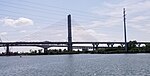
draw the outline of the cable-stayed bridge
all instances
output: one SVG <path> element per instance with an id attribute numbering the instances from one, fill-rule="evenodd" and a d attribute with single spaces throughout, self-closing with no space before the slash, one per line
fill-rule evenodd
<path id="1" fill-rule="evenodd" d="M 112 48 L 116 47 L 113 45 L 120 45 L 123 49 L 125 46 L 125 42 L 115 42 L 117 41 L 109 42 L 101 42 L 97 41 L 95 42 L 91 41 L 77 42 L 72 41 L 72 35 L 71 20 L 71 15 L 68 15 L 68 22 L 67 20 L 68 24 L 68 41 L 58 41 L 60 42 L 56 41 L 46 41 L 42 42 L 40 41 L 32 42 L 34 41 L 28 42 L 23 41 L 15 42 L 0 42 L 0 47 L 6 47 L 6 55 L 9 55 L 10 51 L 10 47 L 17 46 L 31 46 L 40 47 L 44 49 L 44 53 L 47 53 L 48 48 L 53 47 L 67 47 L 68 49 L 68 51 L 72 51 L 74 49 L 93 49 L 93 51 L 98 49 L 99 48 Z M 141 47 L 142 44 L 147 45 L 145 44 L 150 44 L 150 42 L 137 42 L 137 46 L 140 47 Z M 99 45 L 104 44 L 108 46 L 101 46 Z M 88 43 L 88 46 L 83 46 L 86 45 L 87 45 Z"/>

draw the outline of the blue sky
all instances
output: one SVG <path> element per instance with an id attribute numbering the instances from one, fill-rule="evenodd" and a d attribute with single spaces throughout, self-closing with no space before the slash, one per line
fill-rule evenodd
<path id="1" fill-rule="evenodd" d="M 68 14 L 71 14 L 72 16 L 73 37 L 73 41 L 124 41 L 123 34 L 123 16 L 122 12 L 123 8 L 126 8 L 127 14 L 127 39 L 128 41 L 132 40 L 143 41 L 149 41 L 150 35 L 150 29 L 149 31 L 150 25 L 150 11 L 149 13 L 150 7 L 150 0 L 56 0 L 5 0 L 1 0 L 0 3 L 0 11 L 1 9 L 0 16 L 0 36 L 2 41 L 67 41 L 67 20 L 66 18 Z"/>

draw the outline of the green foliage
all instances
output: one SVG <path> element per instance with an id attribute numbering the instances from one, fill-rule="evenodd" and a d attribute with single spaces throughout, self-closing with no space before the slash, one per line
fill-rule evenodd
<path id="1" fill-rule="evenodd" d="M 137 41 L 133 40 L 135 41 L 129 41 L 128 44 L 128 50 L 130 50 L 134 48 L 136 48 Z"/>
<path id="2" fill-rule="evenodd" d="M 145 49 L 145 51 L 150 51 L 150 44 L 146 44 Z"/>

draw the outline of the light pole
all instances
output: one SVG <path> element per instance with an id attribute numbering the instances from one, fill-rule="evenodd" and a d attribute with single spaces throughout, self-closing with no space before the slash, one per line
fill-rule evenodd
<path id="1" fill-rule="evenodd" d="M 123 16 L 124 28 L 124 33 L 125 45 L 125 51 L 128 52 L 128 47 L 127 49 L 128 44 L 127 46 L 127 41 L 126 28 L 126 11 L 124 7 L 123 10 Z"/>

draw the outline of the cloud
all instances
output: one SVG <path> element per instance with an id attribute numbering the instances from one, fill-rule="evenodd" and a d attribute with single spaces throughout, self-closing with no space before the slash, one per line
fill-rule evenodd
<path id="1" fill-rule="evenodd" d="M 97 41 L 101 41 L 100 40 L 99 38 L 103 39 L 101 38 L 105 39 L 107 36 L 107 34 L 103 33 L 97 33 L 97 31 L 90 28 L 85 28 L 87 27 L 76 25 L 78 26 L 73 27 L 73 32 L 72 30 L 73 34 L 73 41 L 95 41 L 93 42 Z"/>
<path id="2" fill-rule="evenodd" d="M 21 30 L 20 33 L 26 33 L 28 31 L 24 30 Z"/>
<path id="3" fill-rule="evenodd" d="M 149 20 L 149 17 L 147 16 L 138 16 L 134 17 L 130 20 L 129 21 L 133 22 L 137 22 L 147 20 Z"/>
<path id="4" fill-rule="evenodd" d="M 136 33 L 139 32 L 142 34 L 141 37 L 145 35 L 145 36 L 150 33 L 150 29 L 149 31 L 150 25 L 150 10 L 150 0 L 119 0 L 115 1 L 109 0 L 105 0 L 104 6 L 100 7 L 94 7 L 92 13 L 101 19 L 97 20 L 91 20 L 87 25 L 85 22 L 86 27 L 93 30 L 98 30 L 94 33 L 93 31 L 93 35 L 97 36 L 96 34 L 100 33 L 108 35 L 106 36 L 98 36 L 101 40 L 106 41 L 108 39 L 109 40 L 113 40 L 122 41 L 123 37 L 123 8 L 126 8 L 127 30 L 128 34 L 130 35 L 129 39 L 129 40 L 133 40 L 131 39 L 130 38 L 136 38 L 133 36 L 138 34 Z M 140 39 L 139 41 L 143 38 L 136 37 L 138 41 L 138 39 Z M 104 39 L 105 37 L 106 39 Z M 101 38 L 102 37 L 104 38 Z"/>
<path id="5" fill-rule="evenodd" d="M 127 25 L 128 27 L 132 27 L 138 30 L 143 31 L 149 31 L 150 33 L 150 30 L 147 28 L 150 28 L 149 23 L 150 25 L 150 15 L 149 17 L 150 13 L 149 11 L 150 9 L 150 0 L 121 0 L 116 3 L 110 1 L 106 1 L 105 4 L 104 2 L 105 8 L 99 8 L 99 7 L 94 9 L 93 12 L 93 13 L 97 15 L 98 16 L 106 18 L 101 21 L 91 21 L 91 27 L 99 28 L 100 27 L 112 27 L 117 26 L 115 27 L 122 25 L 123 20 L 123 16 L 122 9 L 125 8 L 126 8 L 127 20 Z"/>
<path id="6" fill-rule="evenodd" d="M 12 26 L 20 26 L 33 25 L 34 24 L 33 20 L 27 18 L 21 17 L 17 19 L 5 18 L 0 21 L 5 25 Z"/>
<path id="7" fill-rule="evenodd" d="M 1 32 L 0 35 L 7 35 L 9 33 L 5 32 Z"/>
<path id="8" fill-rule="evenodd" d="M 102 17 L 104 16 L 109 18 L 106 19 L 112 18 L 116 18 L 117 20 L 117 17 L 120 18 L 122 17 L 122 9 L 125 8 L 126 8 L 127 12 L 127 16 L 129 17 L 134 16 L 134 17 L 138 15 L 147 15 L 144 13 L 149 12 L 150 6 L 150 1 L 148 0 L 131 0 L 133 1 L 129 0 L 122 0 L 116 4 L 112 3 L 111 4 L 111 0 L 110 2 L 105 2 L 105 8 L 102 9 L 100 8 L 99 7 L 94 9 L 93 12 L 95 14 Z"/>

